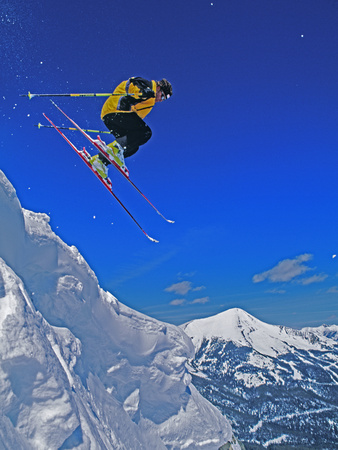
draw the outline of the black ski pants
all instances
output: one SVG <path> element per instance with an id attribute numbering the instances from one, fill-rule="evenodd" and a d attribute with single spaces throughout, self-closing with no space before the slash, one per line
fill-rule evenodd
<path id="1" fill-rule="evenodd" d="M 103 117 L 103 121 L 106 126 L 112 133 L 115 137 L 117 141 L 124 149 L 124 157 L 129 157 L 136 153 L 139 148 L 139 146 L 145 144 L 150 139 L 152 132 L 150 128 L 134 111 L 130 113 L 109 113 Z"/>

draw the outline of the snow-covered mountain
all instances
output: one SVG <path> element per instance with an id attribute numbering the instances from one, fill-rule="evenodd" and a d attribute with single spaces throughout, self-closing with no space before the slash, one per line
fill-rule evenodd
<path id="1" fill-rule="evenodd" d="M 233 428 L 248 449 L 282 445 L 288 448 L 338 449 L 338 326 L 324 326 L 299 330 L 264 323 L 240 309 L 231 309 L 215 316 L 190 322 L 181 326 L 195 344 L 196 354 L 189 364 L 194 384 L 201 393 L 231 419 Z"/>
<path id="2" fill-rule="evenodd" d="M 125 306 L 109 293 L 102 290 L 94 273 L 75 247 L 70 247 L 51 231 L 48 215 L 35 213 L 22 209 L 14 189 L 0 170 L 0 448 L 9 449 L 148 449 L 217 449 L 226 443 L 227 448 L 239 449 L 227 419 L 196 390 L 186 369 L 187 358 L 192 358 L 194 350 L 191 341 L 180 328 L 152 319 Z"/>

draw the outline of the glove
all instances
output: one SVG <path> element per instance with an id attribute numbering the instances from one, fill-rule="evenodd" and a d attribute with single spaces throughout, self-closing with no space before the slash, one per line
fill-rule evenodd
<path id="1" fill-rule="evenodd" d="M 151 88 L 147 87 L 147 88 L 143 90 L 141 94 L 140 99 L 142 99 L 142 101 L 150 99 L 155 97 L 155 93 L 154 92 Z"/>

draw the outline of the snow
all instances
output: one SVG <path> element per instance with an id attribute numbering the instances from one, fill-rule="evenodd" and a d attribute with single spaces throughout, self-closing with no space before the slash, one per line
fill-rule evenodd
<path id="1" fill-rule="evenodd" d="M 232 430 L 227 420 L 219 411 L 200 395 L 191 383 L 191 377 L 186 368 L 186 361 L 194 355 L 193 343 L 180 328 L 148 317 L 123 305 L 111 294 L 102 290 L 94 273 L 76 248 L 67 245 L 50 229 L 49 216 L 25 210 L 21 207 L 14 188 L 0 170 L 0 448 L 33 449 L 52 449 L 67 448 L 88 449 L 215 449 L 232 440 Z M 233 449 L 239 448 L 239 444 L 231 443 Z"/>
<path id="2" fill-rule="evenodd" d="M 283 442 L 287 442 L 289 438 L 289 436 L 284 434 L 277 438 L 267 441 L 263 446 L 266 448 L 274 444 L 275 445 L 282 444 Z"/>
<path id="3" fill-rule="evenodd" d="M 247 388 L 256 387 L 266 384 L 267 380 L 261 373 L 257 374 L 253 374 L 247 373 L 236 372 L 234 377 L 237 381 L 242 380 L 244 383 Z"/>
<path id="4" fill-rule="evenodd" d="M 308 351 L 321 349 L 321 340 L 310 340 L 311 329 L 305 329 L 298 331 L 287 327 L 272 325 L 262 322 L 246 312 L 238 308 L 233 308 L 211 317 L 195 320 L 183 325 L 182 328 L 192 340 L 197 351 L 199 349 L 204 339 L 209 340 L 216 338 L 220 339 L 226 342 L 231 341 L 240 346 L 246 346 L 252 348 L 260 354 L 267 356 L 274 357 L 291 352 L 295 348 Z M 330 334 L 324 326 L 322 333 L 323 341 L 326 345 L 330 345 Z M 332 334 L 335 330 L 335 326 L 328 327 Z M 332 340 L 332 347 L 335 342 Z M 295 377 L 299 376 L 296 372 Z"/>

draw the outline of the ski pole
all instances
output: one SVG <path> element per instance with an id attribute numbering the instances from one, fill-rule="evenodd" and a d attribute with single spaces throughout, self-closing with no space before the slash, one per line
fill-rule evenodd
<path id="1" fill-rule="evenodd" d="M 87 129 L 83 130 L 86 132 L 99 133 L 111 134 L 111 132 L 107 131 L 93 130 Z M 66 130 L 79 131 L 75 128 L 71 127 L 62 127 L 58 126 L 55 128 Z M 38 123 L 37 125 L 33 125 L 39 128 L 54 128 L 53 126 L 45 125 Z"/>
<path id="2" fill-rule="evenodd" d="M 28 94 L 22 94 L 19 96 L 24 97 L 29 97 L 27 98 L 31 99 L 34 97 L 107 97 L 112 95 L 115 96 L 120 96 L 133 95 L 135 94 L 124 94 L 104 93 L 74 93 L 54 94 L 33 94 L 29 91 Z"/>

